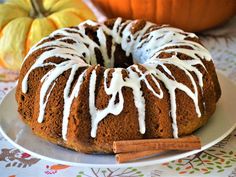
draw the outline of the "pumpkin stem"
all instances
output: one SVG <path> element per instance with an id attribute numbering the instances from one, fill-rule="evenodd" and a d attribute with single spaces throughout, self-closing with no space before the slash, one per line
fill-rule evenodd
<path id="1" fill-rule="evenodd" d="M 32 8 L 32 12 L 31 10 L 30 15 L 33 17 L 41 17 L 39 18 L 45 17 L 42 11 L 43 11 L 42 4 L 41 0 L 30 0 Z"/>

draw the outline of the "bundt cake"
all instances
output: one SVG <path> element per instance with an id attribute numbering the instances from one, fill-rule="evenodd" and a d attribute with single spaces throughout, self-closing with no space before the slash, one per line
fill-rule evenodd
<path id="1" fill-rule="evenodd" d="M 195 34 L 186 32 L 169 26 L 161 26 L 142 20 L 126 20 L 119 18 L 108 20 L 101 24 L 91 21 L 86 21 L 75 27 L 60 29 L 43 39 L 30 50 L 25 59 L 20 72 L 16 93 L 16 98 L 18 105 L 18 111 L 23 121 L 30 126 L 35 134 L 51 142 L 85 153 L 102 152 L 108 153 L 112 152 L 112 142 L 116 140 L 122 140 L 152 138 L 165 138 L 170 137 L 177 138 L 191 133 L 206 123 L 216 109 L 216 104 L 221 94 L 220 88 L 212 59 L 208 51 L 204 48 Z"/>

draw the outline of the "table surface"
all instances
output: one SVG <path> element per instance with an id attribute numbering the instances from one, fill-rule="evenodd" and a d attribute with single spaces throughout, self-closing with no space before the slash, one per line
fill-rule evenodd
<path id="1" fill-rule="evenodd" d="M 135 167 L 121 168 L 106 168 L 76 167 L 57 164 L 36 158 L 15 148 L 0 134 L 0 177 L 37 177 L 56 176 L 61 177 L 63 176 L 78 177 L 139 177 L 143 176 L 156 177 L 191 176 L 189 177 L 202 176 L 212 176 L 216 177 L 220 176 L 225 177 L 236 177 L 236 128 L 229 136 L 214 146 L 206 150 L 194 155 L 181 159 L 162 164 L 159 164 L 151 166 L 134 168 Z M 211 53 L 217 69 L 220 71 L 233 82 L 236 83 L 236 17 L 231 20 L 231 21 L 224 25 L 213 30 L 207 31 L 199 35 L 203 43 Z M 0 100 L 2 100 L 5 94 L 15 86 L 15 78 L 17 77 L 17 73 L 6 70 L 0 69 Z"/>

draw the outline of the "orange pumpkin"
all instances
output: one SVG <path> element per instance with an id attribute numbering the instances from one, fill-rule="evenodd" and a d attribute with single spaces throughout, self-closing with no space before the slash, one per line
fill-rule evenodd
<path id="1" fill-rule="evenodd" d="M 144 19 L 152 21 L 159 24 L 169 24 L 173 26 L 181 28 L 187 31 L 197 32 L 211 28 L 223 23 L 236 14 L 236 0 L 92 0 L 96 6 L 100 7 L 103 12 L 109 17 L 113 17 L 120 16 L 125 18 L 140 19 Z"/>
<path id="2" fill-rule="evenodd" d="M 2 67 L 14 70 L 19 70 L 24 57 L 30 48 L 43 37 L 49 35 L 53 31 L 59 28 L 67 27 L 76 25 L 83 21 L 87 19 L 91 19 L 95 20 L 95 16 L 87 6 L 80 0 L 7 0 L 4 4 L 0 4 L 0 67 Z"/>

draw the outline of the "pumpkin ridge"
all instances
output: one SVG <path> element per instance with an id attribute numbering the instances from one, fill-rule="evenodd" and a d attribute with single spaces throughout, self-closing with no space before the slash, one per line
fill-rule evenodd
<path id="1" fill-rule="evenodd" d="M 6 67 L 7 65 L 4 59 L 0 58 L 0 66 L 2 67 Z"/>
<path id="2" fill-rule="evenodd" d="M 28 10 L 25 9 L 21 6 L 17 4 L 14 4 L 9 3 L 5 4 L 0 4 L 0 6 L 5 6 L 3 5 L 8 6 L 15 10 L 16 8 L 19 9 L 24 12 L 28 13 Z"/>
<path id="3" fill-rule="evenodd" d="M 110 13 L 109 9 L 110 7 L 108 9 L 109 4 L 108 6 L 104 5 L 103 7 L 105 7 L 100 9 L 106 14 L 109 14 L 109 18 L 110 17 L 112 16 L 108 13 Z M 110 0 L 104 0 L 105 4 L 108 4 L 108 1 Z M 103 0 L 98 0 L 101 1 Z M 100 1 L 100 3 L 101 3 L 101 2 Z M 95 5 L 96 5 L 96 4 L 95 3 Z"/>
<path id="4" fill-rule="evenodd" d="M 133 14 L 132 4 L 132 0 L 131 0 L 129 4 L 130 11 L 131 15 L 132 18 L 133 16 L 134 12 Z"/>
<path id="5" fill-rule="evenodd" d="M 186 16 L 190 17 L 191 15 L 191 8 L 190 10 L 191 4 L 191 0 L 189 3 L 189 8 L 187 9 L 188 15 Z M 187 24 L 187 20 L 189 19 L 186 19 L 185 24 L 186 26 Z"/>
<path id="6" fill-rule="evenodd" d="M 27 17 L 28 15 L 28 11 L 27 11 L 21 7 L 13 4 L 0 4 L 0 9 L 2 8 L 9 9 L 14 9 L 16 15 L 11 16 L 11 15 L 7 17 L 6 23 L 4 25 L 4 20 L 1 20 L 0 26 L 4 26 L 6 25 L 11 21 L 16 19 L 20 17 Z M 8 11 L 2 11 L 0 10 L 0 15 L 2 19 L 2 16 L 6 16 L 9 14 L 5 13 Z"/>
<path id="7" fill-rule="evenodd" d="M 31 7 L 31 4 L 27 3 L 30 1 L 17 1 L 19 2 L 15 1 L 6 1 L 6 3 L 4 4 L 16 6 L 18 8 L 26 12 L 30 12 L 29 11 Z"/>
<path id="8" fill-rule="evenodd" d="M 201 14 L 202 18 L 200 18 L 199 23 L 200 24 L 206 23 L 204 21 L 207 19 L 202 17 L 204 17 L 204 14 L 203 13 Z M 205 9 L 207 13 L 208 8 L 207 10 L 207 7 L 210 3 L 209 2 L 209 1 L 206 1 L 206 6 L 202 8 L 206 8 Z"/>
<path id="9" fill-rule="evenodd" d="M 2 35 L 4 28 L 12 21 L 8 21 L 0 30 L 0 40 L 1 38 L 3 34 Z"/>
<path id="10" fill-rule="evenodd" d="M 152 18 L 154 19 L 154 23 L 156 20 L 156 12 L 154 10 L 152 13 Z M 152 1 L 154 9 L 156 8 L 156 4 L 157 4 L 155 0 Z"/>
<path id="11" fill-rule="evenodd" d="M 46 11 L 47 10 L 49 12 L 53 13 L 55 12 L 51 10 L 58 2 L 60 0 L 56 0 L 55 4 L 54 5 L 50 5 L 48 9 L 45 8 L 45 5 L 43 1 L 43 5 Z"/>
<path id="12" fill-rule="evenodd" d="M 70 11 L 70 13 L 83 21 L 87 20 L 81 15 L 74 11 Z"/>
<path id="13" fill-rule="evenodd" d="M 26 32 L 25 44 L 24 42 L 25 45 L 25 49 L 23 53 L 25 57 L 30 48 L 30 45 L 28 41 L 29 40 L 29 36 L 33 22 L 33 20 L 32 20 L 27 33 Z"/>
<path id="14" fill-rule="evenodd" d="M 170 1 L 168 5 L 170 7 L 169 16 L 167 16 L 166 21 L 169 21 L 171 24 L 172 22 L 175 27 L 175 19 L 176 17 L 174 15 L 176 10 L 175 7 L 176 2 L 177 3 L 179 3 L 174 0 L 172 1 Z M 179 19 L 180 23 L 182 20 L 183 19 Z M 166 24 L 167 22 L 164 23 Z"/>
<path id="15" fill-rule="evenodd" d="M 107 9 L 110 9 L 111 16 L 113 17 L 114 16 L 113 13 L 114 15 L 111 2 L 108 0 L 107 3 L 109 8 Z"/>
<path id="16" fill-rule="evenodd" d="M 59 28 L 55 21 L 49 17 L 47 19 L 53 26 L 54 27 L 56 28 L 54 29 L 58 29 Z"/>

